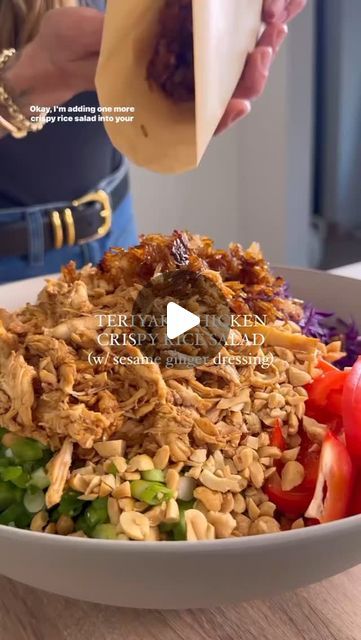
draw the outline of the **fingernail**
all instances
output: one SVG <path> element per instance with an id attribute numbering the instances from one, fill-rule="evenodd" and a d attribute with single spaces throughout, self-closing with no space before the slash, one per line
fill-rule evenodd
<path id="1" fill-rule="evenodd" d="M 286 24 L 280 24 L 275 34 L 273 44 L 273 50 L 274 54 L 277 54 L 288 34 L 288 28 Z"/>
<path id="2" fill-rule="evenodd" d="M 284 11 L 285 5 L 285 0 L 268 0 L 268 2 L 265 1 L 264 13 L 264 17 L 267 22 L 272 22 L 278 20 L 280 15 Z"/>
<path id="3" fill-rule="evenodd" d="M 269 72 L 273 55 L 273 49 L 270 47 L 260 47 L 257 65 L 259 70 L 263 75 L 267 75 Z"/>
<path id="4" fill-rule="evenodd" d="M 233 113 L 229 120 L 229 127 L 237 121 L 245 117 L 250 113 L 251 109 L 251 103 L 247 100 L 242 100 L 242 107 Z"/>

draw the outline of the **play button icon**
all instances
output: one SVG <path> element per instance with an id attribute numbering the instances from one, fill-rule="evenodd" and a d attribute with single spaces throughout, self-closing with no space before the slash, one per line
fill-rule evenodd
<path id="1" fill-rule="evenodd" d="M 174 302 L 169 302 L 167 305 L 167 337 L 171 340 L 173 340 L 184 334 L 200 324 L 200 318 Z"/>
<path id="2" fill-rule="evenodd" d="M 231 325 L 231 312 L 228 301 L 214 278 L 202 273 L 181 268 L 155 275 L 139 292 L 134 302 L 132 310 L 132 326 L 129 339 L 133 345 L 138 347 L 144 356 L 164 367 L 186 368 L 200 366 L 213 360 L 227 343 Z"/>

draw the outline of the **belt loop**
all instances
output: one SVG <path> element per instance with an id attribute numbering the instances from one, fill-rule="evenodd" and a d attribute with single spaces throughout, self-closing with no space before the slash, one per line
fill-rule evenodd
<path id="1" fill-rule="evenodd" d="M 27 211 L 25 214 L 26 218 L 28 241 L 28 260 L 31 266 L 43 266 L 45 259 L 45 248 L 44 233 L 43 218 L 40 210 L 36 210 L 34 211 Z"/>

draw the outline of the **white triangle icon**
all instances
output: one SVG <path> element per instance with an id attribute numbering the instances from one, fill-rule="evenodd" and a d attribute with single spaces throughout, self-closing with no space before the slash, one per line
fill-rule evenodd
<path id="1" fill-rule="evenodd" d="M 172 340 L 200 324 L 200 318 L 196 315 L 190 312 L 174 302 L 170 302 L 167 306 L 167 335 L 168 339 Z"/>

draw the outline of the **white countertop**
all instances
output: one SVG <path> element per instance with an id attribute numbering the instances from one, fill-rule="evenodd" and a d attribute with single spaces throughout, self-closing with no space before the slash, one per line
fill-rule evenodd
<path id="1" fill-rule="evenodd" d="M 360 279 L 361 279 L 361 262 L 360 262 L 349 265 L 345 265 L 345 266 L 330 270 L 331 273 L 338 275 L 355 278 Z"/>

